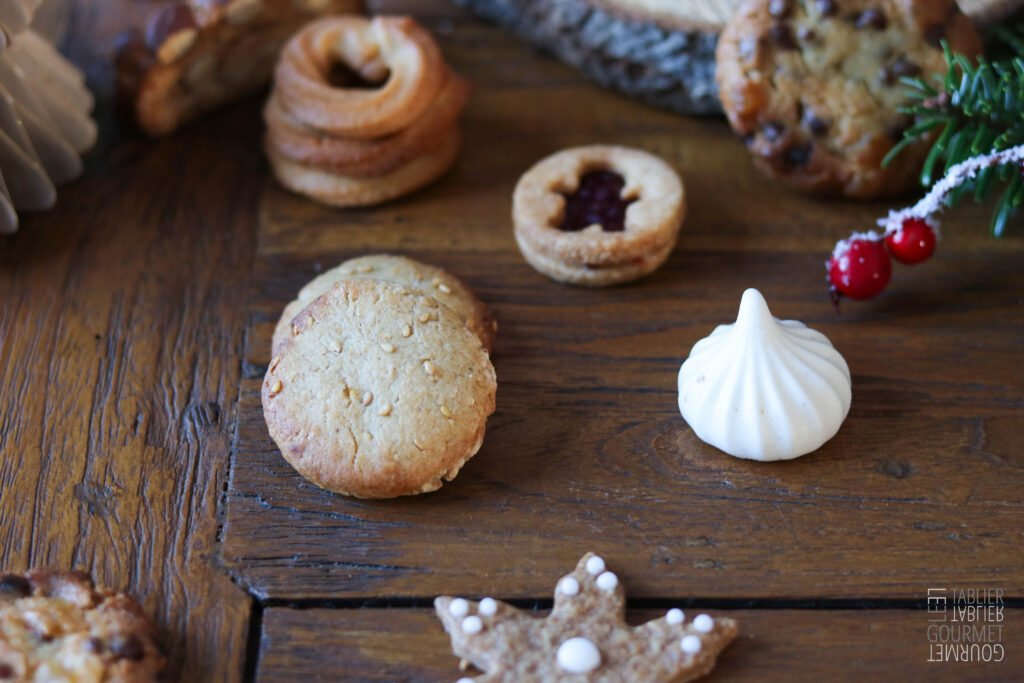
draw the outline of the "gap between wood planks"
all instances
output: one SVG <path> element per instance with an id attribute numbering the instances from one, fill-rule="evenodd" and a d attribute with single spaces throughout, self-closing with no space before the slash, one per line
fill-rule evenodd
<path id="1" fill-rule="evenodd" d="M 744 609 L 777 610 L 838 611 L 845 610 L 926 610 L 927 604 L 926 599 L 869 599 L 851 598 L 817 599 L 711 598 L 639 598 L 626 600 L 626 610 L 663 609 L 677 607 L 734 610 Z M 433 609 L 433 598 L 409 597 L 358 599 L 302 599 L 292 600 L 276 598 L 260 600 L 251 595 L 258 609 L 283 608 L 300 610 L 309 609 Z M 549 598 L 540 599 L 520 598 L 502 601 L 519 608 L 539 611 L 552 609 L 553 600 Z M 1003 598 L 1002 606 L 1009 609 L 1024 608 L 1024 597 L 1018 598 Z"/>

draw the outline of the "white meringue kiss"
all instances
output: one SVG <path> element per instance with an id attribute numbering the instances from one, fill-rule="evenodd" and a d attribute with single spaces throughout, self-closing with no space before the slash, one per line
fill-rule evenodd
<path id="1" fill-rule="evenodd" d="M 718 326 L 709 336 L 697 342 L 680 368 L 678 383 L 680 412 L 700 439 L 736 457 L 765 461 L 792 459 L 816 450 L 835 435 L 847 414 L 851 403 L 851 377 L 847 364 L 825 336 L 797 321 L 781 321 L 773 317 L 762 295 L 754 288 L 743 293 L 736 324 Z"/>

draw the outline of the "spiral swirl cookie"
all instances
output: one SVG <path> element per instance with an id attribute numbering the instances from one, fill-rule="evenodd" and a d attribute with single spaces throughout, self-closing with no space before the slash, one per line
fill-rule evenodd
<path id="1" fill-rule="evenodd" d="M 137 602 L 129 596 L 97 589 L 88 575 L 77 571 L 68 572 L 37 569 L 24 574 L 0 574 L 0 680 L 132 683 L 148 683 L 156 681 L 165 662 L 156 643 L 155 632 Z"/>
<path id="2" fill-rule="evenodd" d="M 273 333 L 272 349 L 275 355 L 282 349 L 284 344 L 298 328 L 292 322 L 304 308 L 339 282 L 355 280 L 377 280 L 399 284 L 431 296 L 452 310 L 479 339 L 489 353 L 492 348 L 497 325 L 489 310 L 462 281 L 441 268 L 396 255 L 376 254 L 351 259 L 319 275 L 302 288 L 295 299 L 285 307 Z"/>
<path id="3" fill-rule="evenodd" d="M 603 286 L 634 280 L 650 273 L 661 265 L 672 251 L 685 214 L 685 194 L 681 179 L 667 163 L 652 154 L 636 149 L 613 146 L 589 146 L 563 150 L 539 162 L 520 178 L 513 196 L 513 218 L 516 239 L 523 256 L 538 271 L 558 281 L 587 286 Z"/>
<path id="4" fill-rule="evenodd" d="M 279 94 L 299 120 L 324 133 L 348 138 L 371 139 L 393 134 L 409 126 L 427 110 L 439 93 L 445 77 L 445 68 L 439 49 L 429 33 L 409 17 L 378 17 L 371 19 L 354 16 L 324 18 L 313 22 L 295 36 L 284 48 L 275 76 Z M 329 81 L 332 68 L 340 63 L 355 73 L 365 82 L 380 85 L 374 88 L 334 87 Z"/>
<path id="5" fill-rule="evenodd" d="M 898 111 L 906 101 L 901 77 L 938 77 L 946 71 L 940 40 L 945 40 L 954 51 L 971 57 L 980 53 L 981 42 L 969 19 L 958 10 L 955 0 L 749 0 L 732 16 L 717 49 L 717 77 L 722 103 L 733 129 L 742 136 L 759 169 L 800 189 L 821 194 L 865 198 L 894 195 L 911 189 L 930 146 L 928 138 L 906 149 L 885 168 L 880 163 L 914 121 Z"/>
<path id="6" fill-rule="evenodd" d="M 275 88 L 263 111 L 267 129 L 265 148 L 277 180 L 289 190 L 337 207 L 369 206 L 391 200 L 425 186 L 442 175 L 456 160 L 459 149 L 458 119 L 468 100 L 470 85 L 444 65 L 440 51 L 428 32 L 408 17 L 329 17 L 312 23 L 293 37 L 283 51 L 276 71 Z"/>
<path id="7" fill-rule="evenodd" d="M 439 142 L 450 136 L 470 94 L 470 88 L 467 82 L 450 71 L 437 97 L 422 115 L 407 127 L 390 136 L 379 139 L 349 139 L 323 135 L 302 124 L 301 119 L 283 107 L 280 94 L 276 93 L 268 101 L 264 113 L 267 122 L 269 147 L 282 157 L 294 163 L 315 167 L 350 176 L 380 176 L 385 175 L 438 148 Z"/>
<path id="8" fill-rule="evenodd" d="M 363 498 L 385 498 L 433 491 L 456 476 L 463 465 L 482 446 L 487 418 L 495 410 L 496 376 L 485 348 L 454 311 L 419 291 L 391 283 L 369 280 L 340 282 L 307 306 L 293 321 L 295 330 L 270 365 L 262 387 L 263 412 L 270 433 L 286 460 L 306 479 L 330 491 Z"/>

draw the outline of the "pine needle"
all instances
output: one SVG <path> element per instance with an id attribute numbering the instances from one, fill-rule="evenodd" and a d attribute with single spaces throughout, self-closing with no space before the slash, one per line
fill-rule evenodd
<path id="1" fill-rule="evenodd" d="M 900 79 L 905 86 L 909 104 L 900 108 L 900 112 L 913 116 L 916 122 L 886 156 L 882 163 L 886 166 L 909 146 L 940 129 L 921 171 L 921 184 L 928 189 L 952 167 L 968 158 L 1010 148 L 1024 142 L 1024 25 L 994 27 L 992 32 L 1000 48 L 1010 56 L 990 61 L 982 57 L 974 61 L 952 51 L 946 42 L 941 43 L 948 69 L 944 77 L 930 82 L 921 77 Z M 977 203 L 985 202 L 1001 187 L 1002 192 L 993 212 L 991 227 L 994 235 L 1001 236 L 1011 218 L 1024 201 L 1024 181 L 1020 167 L 1007 167 L 983 172 L 948 197 L 951 206 L 970 194 Z"/>

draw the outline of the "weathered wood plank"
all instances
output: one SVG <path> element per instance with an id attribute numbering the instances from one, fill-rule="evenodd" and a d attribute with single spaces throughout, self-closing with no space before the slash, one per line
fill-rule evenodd
<path id="1" fill-rule="evenodd" d="M 436 594 L 458 584 L 468 591 L 530 597 L 548 593 L 544 573 L 569 565 L 588 548 L 620 559 L 636 596 L 775 597 L 918 597 L 935 577 L 951 582 L 997 581 L 1014 594 L 1024 591 L 1024 569 L 1019 561 L 1024 464 L 1013 436 L 1024 424 L 1024 370 L 1019 362 L 1024 316 L 1020 303 L 1022 241 L 987 237 L 983 210 L 960 210 L 945 223 L 946 238 L 931 263 L 899 270 L 889 292 L 875 302 L 847 305 L 837 317 L 824 297 L 822 262 L 835 240 L 884 212 L 885 206 L 820 201 L 794 195 L 758 175 L 723 122 L 682 119 L 601 92 L 494 30 L 465 19 L 430 18 L 451 61 L 478 87 L 465 121 L 467 146 L 456 171 L 428 191 L 372 211 L 332 211 L 269 187 L 263 196 L 241 399 L 236 461 L 228 497 L 223 557 L 233 572 L 258 595 L 284 599 Z M 447 267 L 468 281 L 493 308 L 501 325 L 494 357 L 499 379 L 498 406 L 482 450 L 452 485 L 429 497 L 374 503 L 354 501 L 313 489 L 284 463 L 265 432 L 258 393 L 273 324 L 282 307 L 313 274 L 355 254 L 392 250 Z M 846 357 L 854 375 L 854 409 L 839 436 L 815 455 L 787 464 L 764 465 L 733 460 L 700 443 L 677 413 L 675 375 L 692 343 L 732 316 L 746 286 L 761 287 L 777 316 L 801 319 L 826 333 Z M 512 187 L 529 164 L 559 147 L 596 141 L 643 146 L 665 156 L 685 174 L 691 209 L 676 252 L 661 272 L 630 286 L 594 291 L 558 286 L 529 269 L 515 248 L 509 218 Z"/>
<path id="2" fill-rule="evenodd" d="M 1024 673 L 1019 654 L 1024 643 L 1020 625 L 1024 620 L 1018 611 L 1008 611 L 1001 638 L 1006 654 L 1002 663 L 929 662 L 928 613 L 909 610 L 830 611 L 820 610 L 710 610 L 715 614 L 734 617 L 740 624 L 740 636 L 723 654 L 709 681 L 756 682 L 784 680 L 793 683 L 925 680 L 937 682 L 1016 681 Z M 452 681 L 463 675 L 450 651 L 448 638 L 430 610 L 367 609 L 347 610 L 273 608 L 264 612 L 261 653 L 257 679 L 261 683 L 301 680 L 339 680 L 423 682 Z M 635 623 L 660 616 L 661 612 L 640 610 L 629 613 Z"/>
<path id="3" fill-rule="evenodd" d="M 208 120 L 158 144 L 141 141 L 119 126 L 112 116 L 109 61 L 115 34 L 135 18 L 140 3 L 121 3 L 123 12 L 107 0 L 79 0 L 74 15 L 68 50 L 89 72 L 100 95 L 101 140 L 82 180 L 62 189 L 56 211 L 26 217 L 20 233 L 0 243 L 0 568 L 12 571 L 32 566 L 81 567 L 92 571 L 101 583 L 135 593 L 156 621 L 169 654 L 169 680 L 241 680 L 251 601 L 216 565 L 217 507 L 226 478 L 243 344 L 245 302 L 253 251 L 253 220 L 263 176 L 259 154 L 249 142 L 260 134 L 256 103 Z"/>

